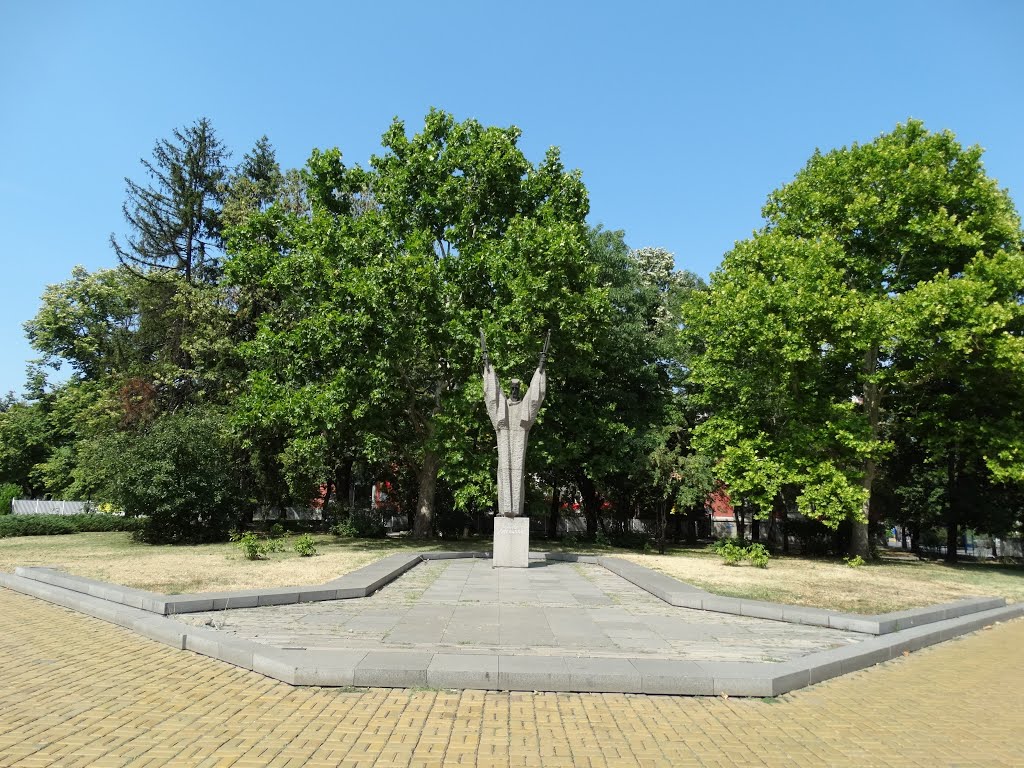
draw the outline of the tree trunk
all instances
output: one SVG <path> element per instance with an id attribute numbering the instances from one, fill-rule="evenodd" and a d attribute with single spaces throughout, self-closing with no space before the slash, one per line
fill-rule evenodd
<path id="1" fill-rule="evenodd" d="M 946 539 L 946 547 L 945 562 L 950 563 L 954 563 L 958 562 L 958 523 L 954 520 L 947 522 L 946 530 L 947 534 Z"/>
<path id="2" fill-rule="evenodd" d="M 351 493 L 350 488 L 352 479 L 354 459 L 347 457 L 339 467 L 335 489 L 335 496 L 339 507 L 343 506 L 343 492 L 349 500 L 348 507 L 349 511 L 354 506 L 351 502 Z"/>
<path id="3" fill-rule="evenodd" d="M 734 518 L 736 525 L 736 538 L 741 542 L 745 542 L 746 536 L 745 502 L 742 501 L 734 506 Z"/>
<path id="4" fill-rule="evenodd" d="M 911 542 L 911 552 L 920 558 L 922 554 L 920 538 L 921 527 L 919 522 L 915 521 L 911 526 L 910 534 Z"/>
<path id="5" fill-rule="evenodd" d="M 666 550 L 667 513 L 668 501 L 661 501 L 658 505 L 658 542 L 659 554 L 664 555 Z"/>
<path id="6" fill-rule="evenodd" d="M 864 463 L 862 486 L 866 493 L 861 512 L 862 520 L 851 520 L 851 535 L 849 553 L 851 557 L 860 557 L 866 560 L 871 558 L 871 551 L 868 528 L 872 488 L 877 472 L 877 462 L 872 458 L 867 458 Z M 863 373 L 866 377 L 863 387 L 863 404 L 868 421 L 871 440 L 877 440 L 879 436 L 880 410 L 880 391 L 877 383 L 872 380 L 877 368 L 878 346 L 873 344 L 865 354 Z"/>
<path id="7" fill-rule="evenodd" d="M 425 538 L 431 536 L 433 522 L 435 493 L 440 461 L 436 453 L 428 449 L 424 455 L 423 461 L 418 476 L 418 497 L 413 529 L 413 535 L 417 538 Z"/>
<path id="8" fill-rule="evenodd" d="M 557 485 L 552 485 L 552 495 L 547 524 L 547 539 L 552 540 L 558 536 L 558 528 L 560 504 L 560 490 Z"/>
<path id="9" fill-rule="evenodd" d="M 587 535 L 588 539 L 595 540 L 598 527 L 599 506 L 596 489 L 593 482 L 585 475 L 580 475 L 580 489 L 583 500 L 585 517 L 586 517 Z"/>
<path id="10" fill-rule="evenodd" d="M 761 537 L 761 521 L 755 516 L 752 521 L 751 526 L 751 538 L 752 542 L 756 543 L 760 541 Z"/>
<path id="11" fill-rule="evenodd" d="M 958 559 L 958 533 L 959 507 L 959 476 L 956 452 L 952 450 L 947 461 L 947 536 L 945 560 L 948 563 L 956 563 Z"/>
<path id="12" fill-rule="evenodd" d="M 905 552 L 909 550 L 908 536 L 908 532 L 906 524 L 901 524 L 901 549 Z"/>

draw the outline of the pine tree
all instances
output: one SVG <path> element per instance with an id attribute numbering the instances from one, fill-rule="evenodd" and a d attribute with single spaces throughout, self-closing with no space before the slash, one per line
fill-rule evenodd
<path id="1" fill-rule="evenodd" d="M 112 233 L 111 243 L 121 263 L 139 274 L 176 272 L 189 284 L 217 282 L 220 271 L 220 212 L 227 169 L 225 163 L 230 154 L 216 136 L 209 119 L 201 118 L 191 126 L 174 130 L 172 139 L 161 139 L 156 142 L 151 160 L 144 159 L 140 161 L 151 181 L 145 185 L 126 177 L 126 199 L 122 210 L 132 232 L 121 241 Z"/>

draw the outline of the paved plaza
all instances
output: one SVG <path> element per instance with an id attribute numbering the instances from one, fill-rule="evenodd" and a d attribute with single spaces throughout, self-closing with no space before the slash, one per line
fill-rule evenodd
<path id="1" fill-rule="evenodd" d="M 397 768 L 401 766 L 575 766 L 647 768 L 665 766 L 1024 766 L 1019 736 L 1024 728 L 1024 669 L 1019 654 L 1024 644 L 1024 621 L 1020 619 L 771 700 L 600 694 L 545 694 L 460 691 L 296 688 L 216 660 L 178 651 L 111 624 L 0 588 L 0 613 L 5 619 L 0 637 L 0 766 L 97 766 L 181 766 Z"/>
<path id="2" fill-rule="evenodd" d="M 476 651 L 544 655 L 580 652 L 591 658 L 644 657 L 701 661 L 784 662 L 815 652 L 859 643 L 867 638 L 859 633 L 674 607 L 597 564 L 534 561 L 528 569 L 493 569 L 488 559 L 424 561 L 369 598 L 239 609 L 186 615 L 179 620 L 281 648 L 325 649 L 358 648 L 432 649 L 466 653 Z"/>

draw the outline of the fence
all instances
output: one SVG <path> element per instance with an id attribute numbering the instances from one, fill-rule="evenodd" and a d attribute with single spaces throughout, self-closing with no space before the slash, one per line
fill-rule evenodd
<path id="1" fill-rule="evenodd" d="M 38 515 L 42 514 L 55 515 L 71 515 L 96 512 L 95 504 L 89 501 L 36 500 L 30 499 L 17 499 L 12 501 L 12 514 L 19 515 Z"/>
<path id="2" fill-rule="evenodd" d="M 284 519 L 291 521 L 299 521 L 322 520 L 323 514 L 321 509 L 304 508 L 294 507 L 288 507 L 284 509 Z M 281 519 L 281 510 L 274 508 L 263 508 L 255 511 L 253 515 L 253 521 L 271 521 Z"/>

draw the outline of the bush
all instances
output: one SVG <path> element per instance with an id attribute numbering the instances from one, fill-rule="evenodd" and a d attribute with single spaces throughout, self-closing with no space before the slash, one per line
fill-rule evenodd
<path id="1" fill-rule="evenodd" d="M 280 550 L 280 543 L 275 540 L 262 539 L 253 532 L 249 531 L 242 534 L 234 533 L 231 538 L 241 550 L 246 559 L 253 560 L 265 559 L 272 553 Z"/>
<path id="2" fill-rule="evenodd" d="M 356 527 L 348 520 L 342 520 L 329 529 L 331 533 L 341 538 L 356 538 L 358 534 Z"/>
<path id="3" fill-rule="evenodd" d="M 852 568 L 856 568 L 860 567 L 864 565 L 865 560 L 859 555 L 852 557 L 845 557 L 843 558 L 846 565 Z"/>
<path id="4" fill-rule="evenodd" d="M 724 564 L 729 565 L 737 565 L 744 560 L 746 552 L 744 548 L 740 547 L 731 539 L 719 539 L 713 546 L 714 551 L 723 559 Z"/>
<path id="5" fill-rule="evenodd" d="M 0 515 L 9 515 L 12 511 L 12 501 L 21 495 L 21 488 L 17 484 L 9 483 L 4 483 L 0 485 Z"/>
<path id="6" fill-rule="evenodd" d="M 380 538 L 385 536 L 386 532 L 380 513 L 369 509 L 351 509 L 346 519 L 341 520 L 330 528 L 330 532 L 341 538 Z"/>
<path id="7" fill-rule="evenodd" d="M 115 532 L 120 531 L 137 532 L 145 526 L 146 521 L 142 519 L 103 514 L 79 514 L 77 515 L 6 515 L 0 518 L 0 538 L 9 537 L 39 535 L 58 535 L 85 532 Z"/>
<path id="8" fill-rule="evenodd" d="M 767 568 L 770 559 L 770 555 L 765 547 L 759 543 L 753 543 L 746 548 L 746 558 L 753 566 L 761 568 Z"/>
<path id="9" fill-rule="evenodd" d="M 294 550 L 301 557 L 309 557 L 317 554 L 314 538 L 309 534 L 303 534 L 296 539 L 293 546 Z"/>
<path id="10" fill-rule="evenodd" d="M 142 431 L 117 433 L 100 438 L 90 445 L 88 469 L 99 485 L 102 499 L 112 502 L 131 516 L 146 516 L 146 524 L 138 537 L 150 543 L 194 543 L 225 540 L 236 500 L 242 498 L 224 418 L 213 411 L 183 410 L 162 416 Z"/>
<path id="11" fill-rule="evenodd" d="M 770 559 L 770 555 L 764 545 L 757 543 L 753 543 L 745 548 L 738 545 L 731 539 L 721 539 L 716 541 L 712 548 L 723 560 L 724 564 L 735 566 L 746 560 L 756 567 L 766 568 Z"/>

